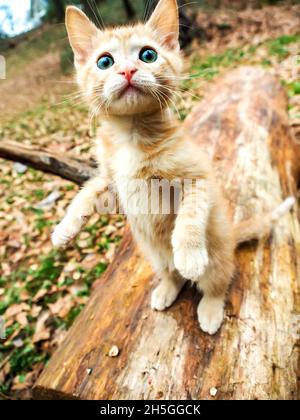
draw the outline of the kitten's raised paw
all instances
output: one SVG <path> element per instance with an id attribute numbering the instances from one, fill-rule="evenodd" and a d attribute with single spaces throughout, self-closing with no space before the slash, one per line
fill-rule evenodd
<path id="1" fill-rule="evenodd" d="M 151 308 L 158 311 L 162 311 L 171 306 L 176 299 L 181 289 L 182 285 L 178 285 L 172 282 L 168 281 L 164 281 L 162 280 L 158 286 L 153 290 L 151 298 Z"/>
<path id="2" fill-rule="evenodd" d="M 174 251 L 174 263 L 175 267 L 184 278 L 190 280 L 196 280 L 203 275 L 208 265 L 209 260 L 208 259 L 208 254 L 206 248 L 200 249 L 181 249 L 177 251 Z"/>
<path id="3" fill-rule="evenodd" d="M 74 225 L 71 229 L 63 220 L 61 223 L 56 226 L 53 232 L 51 237 L 52 243 L 55 247 L 65 247 L 67 244 L 69 242 L 75 237 L 77 233 L 77 229 L 74 228 Z"/>
<path id="4" fill-rule="evenodd" d="M 198 320 L 202 331 L 206 332 L 211 335 L 214 335 L 219 329 L 223 321 L 224 317 L 224 300 L 220 298 L 214 298 L 208 297 L 204 295 L 198 306 L 197 312 L 198 314 Z"/>
<path id="5" fill-rule="evenodd" d="M 51 239 L 53 246 L 58 248 L 65 247 L 68 242 L 69 242 L 71 238 L 60 229 L 59 225 L 57 225 L 51 236 Z"/>

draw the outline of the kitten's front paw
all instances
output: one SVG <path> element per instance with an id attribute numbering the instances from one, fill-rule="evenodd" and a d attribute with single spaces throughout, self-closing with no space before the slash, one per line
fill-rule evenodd
<path id="1" fill-rule="evenodd" d="M 171 306 L 176 299 L 181 289 L 183 283 L 179 285 L 172 282 L 162 280 L 158 286 L 153 290 L 151 298 L 151 308 L 158 311 L 162 311 Z"/>
<path id="2" fill-rule="evenodd" d="M 204 295 L 198 306 L 197 312 L 198 314 L 198 320 L 202 331 L 209 333 L 207 334 L 214 335 L 218 331 L 223 321 L 224 317 L 224 300 L 220 298 L 214 298 L 208 297 Z"/>
<path id="3" fill-rule="evenodd" d="M 61 223 L 56 226 L 53 232 L 51 237 L 52 243 L 55 247 L 65 247 L 67 244 L 69 242 L 75 237 L 79 230 L 76 224 L 71 224 L 63 220 Z"/>
<path id="4" fill-rule="evenodd" d="M 207 250 L 204 246 L 203 248 L 184 249 L 174 250 L 174 263 L 175 267 L 182 276 L 186 279 L 195 281 L 204 274 L 209 262 Z"/>

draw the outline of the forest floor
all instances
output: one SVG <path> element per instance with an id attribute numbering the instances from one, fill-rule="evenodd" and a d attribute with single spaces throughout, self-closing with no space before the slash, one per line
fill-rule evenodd
<path id="1" fill-rule="evenodd" d="M 86 302 L 98 279 L 112 260 L 122 236 L 125 222 L 122 217 L 94 215 L 82 233 L 66 250 L 54 250 L 50 242 L 50 235 L 54 225 L 61 219 L 68 204 L 78 189 L 74 184 L 51 175 L 40 172 L 22 165 L 0 160 L 0 325 L 4 321 L 6 338 L 0 341 L 0 397 L 30 398 L 32 385 Z M 90 122 L 86 105 L 71 98 L 76 90 L 70 70 L 71 66 L 65 31 L 62 25 L 44 28 L 35 39 L 21 44 L 6 54 L 7 64 L 7 80 L 1 81 L 0 124 L 0 140 L 15 140 L 27 145 L 43 146 L 62 154 L 69 153 L 83 158 L 92 155 L 94 127 Z M 300 84 L 299 80 L 300 56 L 300 6 L 285 7 L 266 7 L 261 10 L 237 12 L 230 11 L 200 12 L 198 18 L 200 24 L 205 26 L 209 39 L 203 43 L 194 42 L 186 53 L 186 73 L 190 75 L 182 84 L 182 98 L 178 101 L 174 110 L 182 121 L 220 74 L 242 65 L 261 65 L 278 76 L 286 88 L 289 99 L 289 111 L 290 125 L 294 136 L 300 143 Z"/>

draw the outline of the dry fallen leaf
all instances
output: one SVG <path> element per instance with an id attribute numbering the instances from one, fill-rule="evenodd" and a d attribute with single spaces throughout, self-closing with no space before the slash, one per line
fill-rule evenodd
<path id="1" fill-rule="evenodd" d="M 41 311 L 42 311 L 42 307 L 34 304 L 31 310 L 30 314 L 33 318 L 37 318 Z"/>
<path id="2" fill-rule="evenodd" d="M 14 317 L 24 311 L 30 311 L 30 307 L 28 304 L 22 303 L 20 304 L 14 304 L 9 307 L 6 311 L 5 314 L 5 318 L 8 319 L 12 317 Z"/>
<path id="3" fill-rule="evenodd" d="M 44 311 L 37 320 L 36 329 L 32 340 L 34 344 L 44 340 L 46 340 L 50 338 L 50 332 L 49 328 L 47 328 L 45 324 L 49 317 L 50 313 L 49 311 Z"/>
<path id="4" fill-rule="evenodd" d="M 48 294 L 48 290 L 44 289 L 40 289 L 42 290 L 39 290 L 35 296 L 34 295 L 33 302 L 37 302 Z"/>
<path id="5" fill-rule="evenodd" d="M 48 304 L 50 310 L 53 315 L 57 315 L 62 318 L 63 318 L 67 315 L 74 305 L 74 301 L 73 301 L 71 296 L 69 295 L 64 296 L 66 297 L 59 298 L 56 302 L 52 304 Z"/>
<path id="6" fill-rule="evenodd" d="M 28 324 L 28 322 L 27 317 L 25 312 L 23 312 L 19 313 L 16 317 L 16 321 L 23 327 L 27 326 Z"/>

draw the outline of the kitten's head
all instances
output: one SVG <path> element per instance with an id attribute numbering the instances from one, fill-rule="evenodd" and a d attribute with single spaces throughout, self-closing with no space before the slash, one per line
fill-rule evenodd
<path id="1" fill-rule="evenodd" d="M 98 29 L 87 17 L 82 11 L 73 6 L 67 7 L 66 18 L 66 24 L 70 42 L 75 56 L 75 64 L 79 86 L 92 107 L 100 113 L 107 113 L 113 115 L 130 115 L 152 112 L 166 106 L 172 97 L 182 65 L 179 49 L 179 24 L 177 0 L 160 0 L 149 21 L 145 24 L 139 24 L 134 26 L 103 30 Z"/>

